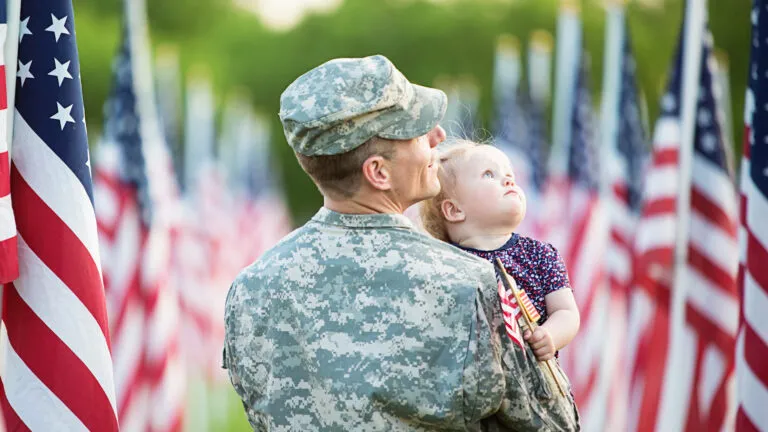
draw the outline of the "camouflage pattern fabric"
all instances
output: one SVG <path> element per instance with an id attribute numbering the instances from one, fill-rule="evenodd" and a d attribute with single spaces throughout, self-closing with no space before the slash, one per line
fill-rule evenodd
<path id="1" fill-rule="evenodd" d="M 389 214 L 344 215 L 322 208 L 306 225 L 293 232 L 238 276 L 231 288 L 226 302 L 224 364 L 244 406 L 250 422 L 255 431 L 398 431 L 456 430 L 485 431 L 567 431 L 579 429 L 573 399 L 551 393 L 530 349 L 522 351 L 506 337 L 493 267 L 487 262 L 415 231 L 406 216 Z"/>
<path id="2" fill-rule="evenodd" d="M 401 140 L 419 137 L 433 129 L 443 117 L 447 106 L 447 97 L 441 90 L 411 84 L 404 76 L 386 57 L 379 55 L 363 58 L 333 59 L 305 73 L 288 86 L 281 96 L 279 114 L 288 144 L 298 153 L 308 156 L 341 154 L 356 148 L 375 136 L 386 139 Z"/>

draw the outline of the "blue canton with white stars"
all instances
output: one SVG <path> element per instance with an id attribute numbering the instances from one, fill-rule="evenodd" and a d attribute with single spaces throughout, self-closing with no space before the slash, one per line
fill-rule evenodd
<path id="1" fill-rule="evenodd" d="M 546 119 L 545 108 L 541 102 L 535 100 L 527 93 L 523 93 L 522 100 L 522 105 L 526 115 L 528 130 L 528 147 L 524 150 L 530 160 L 532 186 L 539 192 L 543 191 L 547 176 L 546 165 L 546 157 L 545 153 L 547 145 Z"/>
<path id="2" fill-rule="evenodd" d="M 18 66 L 15 99 L 15 106 L 22 118 L 42 140 L 71 170 L 82 184 L 92 203 L 93 198 L 87 137 L 77 48 L 75 38 L 73 9 L 70 2 L 50 1 L 24 1 L 21 5 L 20 15 L 21 19 L 19 31 Z"/>
<path id="3" fill-rule="evenodd" d="M 122 159 L 121 170 L 121 176 L 123 180 L 136 187 L 139 205 L 143 222 L 147 227 L 151 219 L 151 203 L 140 129 L 140 117 L 138 111 L 137 99 L 133 83 L 133 73 L 128 30 L 124 29 L 121 47 L 112 65 L 113 73 L 113 87 L 110 95 L 105 104 L 105 139 L 114 142 L 120 147 Z"/>
<path id="4" fill-rule="evenodd" d="M 753 29 L 753 42 L 750 71 L 750 83 L 755 99 L 755 108 L 752 120 L 752 128 L 750 174 L 750 178 L 764 199 L 768 199 L 768 5 L 761 1 L 760 6 L 756 6 L 752 11 Z"/>
<path id="5" fill-rule="evenodd" d="M 715 91 L 715 82 L 713 78 L 712 65 L 713 60 L 712 51 L 712 35 L 706 32 L 703 44 L 703 48 L 696 116 L 695 123 L 694 158 L 703 158 L 728 173 L 728 163 L 717 106 Z"/>
<path id="6" fill-rule="evenodd" d="M 569 158 L 568 174 L 572 183 L 593 192 L 597 192 L 599 184 L 598 157 L 595 139 L 595 133 L 591 97 L 589 87 L 588 62 L 585 58 L 579 70 L 572 114 L 572 134 Z"/>
<path id="7" fill-rule="evenodd" d="M 638 214 L 641 210 L 644 167 L 646 163 L 648 152 L 647 140 L 639 108 L 636 84 L 636 64 L 631 51 L 631 41 L 627 32 L 624 42 L 622 61 L 622 72 L 619 107 L 618 141 L 617 145 L 619 154 L 626 161 L 627 173 L 626 183 L 628 194 L 629 208 Z"/>

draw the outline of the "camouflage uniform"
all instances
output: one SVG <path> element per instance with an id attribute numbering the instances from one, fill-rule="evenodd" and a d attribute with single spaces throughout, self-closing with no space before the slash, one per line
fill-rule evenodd
<path id="1" fill-rule="evenodd" d="M 501 431 L 578 430 L 577 415 L 571 397 L 552 395 L 529 347 L 524 353 L 506 337 L 493 268 L 488 262 L 415 231 L 409 219 L 399 214 L 348 215 L 322 208 L 307 224 L 292 233 L 239 275 L 231 289 L 226 302 L 224 364 L 255 431 L 405 431 L 446 430 Z M 436 124 L 445 112 L 443 93 L 432 90 L 436 100 L 404 103 L 391 111 L 412 124 L 404 127 L 402 122 L 387 127 L 405 136 L 427 128 L 421 122 Z M 369 139 L 352 129 L 330 127 L 333 143 L 324 142 L 322 131 L 314 136 L 326 154 L 339 154 L 357 146 L 356 140 Z M 304 133 L 293 134 L 300 126 L 286 124 L 284 115 L 296 117 L 284 95 L 281 115 L 289 142 L 298 152 L 313 152 L 312 142 L 303 142 Z M 380 64 L 368 73 L 390 83 L 393 70 L 375 73 L 391 63 L 382 57 L 360 61 Z M 365 116 L 382 96 L 381 92 L 368 107 L 358 110 Z M 429 119 L 424 105 L 438 107 Z M 321 81 L 338 81 L 324 74 Z M 349 70 L 340 75 L 350 81 Z"/>

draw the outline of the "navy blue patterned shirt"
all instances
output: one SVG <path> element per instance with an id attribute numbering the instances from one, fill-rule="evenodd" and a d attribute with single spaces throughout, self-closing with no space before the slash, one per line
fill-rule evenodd
<path id="1" fill-rule="evenodd" d="M 513 234 L 505 244 L 496 250 L 487 251 L 459 246 L 463 250 L 493 262 L 495 258 L 499 258 L 508 274 L 514 278 L 519 288 L 525 291 L 541 316 L 538 324 L 543 324 L 548 318 L 545 301 L 545 295 L 561 289 L 571 288 L 565 264 L 560 254 L 551 244 L 517 234 Z"/>

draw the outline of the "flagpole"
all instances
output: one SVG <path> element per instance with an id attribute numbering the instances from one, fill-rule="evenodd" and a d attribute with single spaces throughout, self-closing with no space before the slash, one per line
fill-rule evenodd
<path id="1" fill-rule="evenodd" d="M 561 4 L 557 27 L 556 82 L 552 131 L 552 143 L 549 161 L 549 173 L 555 177 L 563 176 L 567 170 L 567 151 L 571 134 L 571 112 L 575 95 L 577 73 L 580 67 L 581 43 L 581 25 L 579 15 L 579 6 L 577 0 L 561 0 Z"/>
<path id="2" fill-rule="evenodd" d="M 616 169 L 616 152 L 618 136 L 619 104 L 621 86 L 622 58 L 622 49 L 625 37 L 625 14 L 623 0 L 608 0 L 606 26 L 603 76 L 604 80 L 603 89 L 601 97 L 601 132 L 602 142 L 600 156 L 600 169 L 601 173 L 600 192 L 602 199 L 608 199 L 610 195 L 612 179 L 611 171 Z"/>
<path id="3" fill-rule="evenodd" d="M 551 74 L 552 36 L 544 30 L 536 30 L 531 34 L 528 49 L 528 71 L 527 76 L 531 99 L 540 105 L 543 111 L 546 107 L 550 100 Z"/>
<path id="4" fill-rule="evenodd" d="M 721 50 L 716 50 L 714 53 L 715 64 L 713 77 L 716 91 L 714 95 L 718 106 L 717 114 L 723 129 L 724 144 L 727 160 L 728 169 L 732 172 L 735 166 L 734 158 L 733 139 L 733 125 L 731 99 L 729 83 L 729 64 L 727 54 Z"/>
<path id="5" fill-rule="evenodd" d="M 618 175 L 617 171 L 626 171 L 627 167 L 623 166 L 618 156 L 619 111 L 620 104 L 623 51 L 626 33 L 624 0 L 606 0 L 606 20 L 604 60 L 602 101 L 601 106 L 601 123 L 600 180 L 600 197 L 609 213 L 609 219 L 617 213 L 613 207 L 617 205 L 612 196 L 612 186 Z M 608 326 L 603 342 L 601 364 L 595 398 L 595 410 L 591 413 L 596 430 L 605 430 L 608 419 L 608 402 L 612 379 L 615 373 L 617 350 L 622 348 L 611 342 L 622 340 L 623 335 L 616 335 L 617 328 Z M 613 305 L 613 294 L 609 285 L 606 294 L 608 304 Z M 613 307 L 601 312 L 608 315 L 613 311 Z M 605 322 L 611 322 L 610 315 Z"/>
<path id="6" fill-rule="evenodd" d="M 685 419 L 682 414 L 688 412 L 687 406 L 683 406 L 693 397 L 696 401 L 699 395 L 688 395 L 688 387 L 676 385 L 680 380 L 676 379 L 676 375 L 688 373 L 685 366 L 686 350 L 691 348 L 685 338 L 685 308 L 687 296 L 687 267 L 689 236 L 689 229 L 691 214 L 691 179 L 695 132 L 695 125 L 707 8 L 706 0 L 687 0 L 685 11 L 685 28 L 682 67 L 680 124 L 679 175 L 677 200 L 676 227 L 677 235 L 674 254 L 674 281 L 671 289 L 670 338 L 668 354 L 660 403 L 658 430 L 682 430 Z"/>

